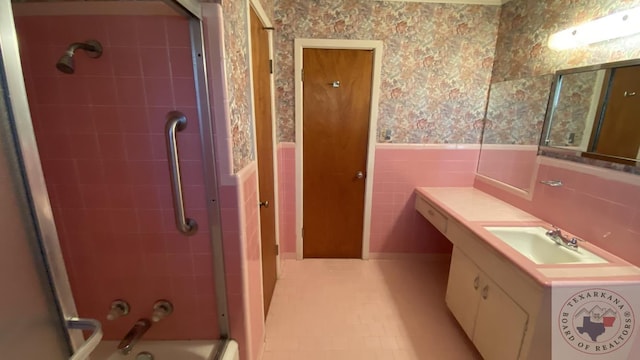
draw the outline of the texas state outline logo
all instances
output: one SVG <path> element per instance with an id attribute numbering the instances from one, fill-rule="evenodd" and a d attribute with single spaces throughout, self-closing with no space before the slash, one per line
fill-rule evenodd
<path id="1" fill-rule="evenodd" d="M 558 319 L 558 325 L 565 341 L 575 349 L 583 353 L 595 355 L 612 353 L 621 348 L 632 336 L 635 326 L 635 317 L 632 307 L 626 299 L 614 291 L 598 288 L 593 288 L 580 291 L 569 297 L 562 307 Z"/>

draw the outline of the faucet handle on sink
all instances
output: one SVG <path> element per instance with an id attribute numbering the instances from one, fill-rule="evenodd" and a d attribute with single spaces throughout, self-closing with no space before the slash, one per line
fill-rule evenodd
<path id="1" fill-rule="evenodd" d="M 560 228 L 553 225 L 551 225 L 552 229 L 548 230 L 546 233 L 547 236 L 554 236 L 561 235 L 562 233 Z"/>

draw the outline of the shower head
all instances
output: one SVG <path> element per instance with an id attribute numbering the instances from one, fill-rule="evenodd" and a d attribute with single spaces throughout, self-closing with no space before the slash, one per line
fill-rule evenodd
<path id="1" fill-rule="evenodd" d="M 102 54 L 103 49 L 101 43 L 95 40 L 88 40 L 82 43 L 74 43 L 69 46 L 64 55 L 60 58 L 56 64 L 56 68 L 60 71 L 67 74 L 73 74 L 75 70 L 75 63 L 73 57 L 75 55 L 75 51 L 79 49 L 84 50 L 90 58 L 99 58 Z"/>
<path id="2" fill-rule="evenodd" d="M 67 74 L 73 74 L 75 70 L 75 63 L 73 57 L 73 53 L 70 55 L 67 53 L 60 58 L 56 64 L 56 68 L 60 71 Z"/>

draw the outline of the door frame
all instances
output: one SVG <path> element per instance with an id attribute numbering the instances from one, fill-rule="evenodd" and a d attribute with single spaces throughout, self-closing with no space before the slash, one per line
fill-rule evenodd
<path id="1" fill-rule="evenodd" d="M 279 211 L 280 207 L 279 200 L 279 180 L 278 171 L 279 167 L 277 149 L 277 125 L 276 120 L 275 81 L 275 65 L 274 42 L 273 31 L 268 31 L 269 55 L 273 62 L 273 70 L 270 76 L 271 120 L 272 124 L 272 135 L 273 169 L 275 225 L 275 241 L 276 245 L 280 250 L 276 256 L 276 271 L 277 279 L 281 278 L 282 265 L 281 267 L 280 226 L 280 220 Z M 266 29 L 273 30 L 273 24 L 259 0 L 249 0 L 247 8 L 247 17 L 248 51 L 247 55 L 251 66 L 249 66 L 250 96 L 250 113 L 252 118 L 253 132 L 253 148 L 256 149 L 256 160 L 257 158 L 257 140 L 255 134 L 256 122 L 253 75 L 252 52 L 251 46 L 252 42 L 251 32 L 250 11 L 252 8 Z"/>
<path id="2" fill-rule="evenodd" d="M 303 105 L 303 86 L 302 82 L 303 52 L 304 48 L 327 49 L 360 50 L 373 50 L 374 54 L 369 128 L 367 152 L 367 159 L 365 185 L 365 196 L 363 220 L 362 259 L 369 259 L 372 199 L 373 181 L 379 100 L 381 80 L 383 41 L 379 40 L 355 40 L 295 38 L 294 44 L 295 107 L 295 142 L 296 220 L 296 259 L 303 260 L 303 239 L 302 235 L 303 217 Z"/>

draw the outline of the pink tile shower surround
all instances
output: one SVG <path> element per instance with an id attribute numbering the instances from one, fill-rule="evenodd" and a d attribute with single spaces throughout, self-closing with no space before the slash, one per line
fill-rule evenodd
<path id="1" fill-rule="evenodd" d="M 370 253 L 450 253 L 451 245 L 436 229 L 416 212 L 414 208 L 415 197 L 414 188 L 424 186 L 438 186 L 465 187 L 473 184 L 479 151 L 478 147 L 457 148 L 455 144 L 448 147 L 440 146 L 378 144 L 376 148 L 371 225 Z M 280 143 L 278 147 L 280 192 L 280 244 L 285 254 L 296 253 L 295 226 L 295 148 L 293 143 Z"/>
<path id="2" fill-rule="evenodd" d="M 153 301 L 164 297 L 175 304 L 174 314 L 151 328 L 145 339 L 215 339 L 218 335 L 210 242 L 207 226 L 202 164 L 187 20 L 172 16 L 23 16 L 16 19 L 27 88 L 39 150 L 65 260 L 80 316 L 104 320 L 111 301 L 118 298 L 126 299 L 132 306 L 132 313 L 125 318 L 103 322 L 106 339 L 120 339 L 138 318 L 150 316 Z M 178 135 L 187 214 L 200 222 L 199 234 L 188 238 L 175 231 L 164 139 L 164 117 L 167 112 L 175 109 L 183 111 L 190 120 L 187 129 Z M 91 60 L 81 50 L 76 53 L 76 74 L 62 74 L 55 69 L 55 63 L 70 43 L 97 38 L 104 47 L 103 57 Z"/>
<path id="3" fill-rule="evenodd" d="M 264 335 L 264 320 L 261 257 L 261 250 L 258 206 L 257 167 L 254 160 L 235 175 L 236 185 L 222 186 L 220 190 L 224 244 L 224 250 L 227 286 L 227 294 L 229 305 L 229 317 L 231 329 L 231 336 L 240 344 L 240 353 L 243 359 L 257 360 L 262 352 Z"/>
<path id="4" fill-rule="evenodd" d="M 635 265 L 640 266 L 639 240 L 640 236 L 640 186 L 614 180 L 620 174 L 612 170 L 601 170 L 608 174 L 607 178 L 570 169 L 569 164 L 561 160 L 552 160 L 540 165 L 533 192 L 533 199 L 529 201 L 486 183 L 476 180 L 473 186 L 479 189 L 516 206 L 547 222 L 560 227 Z M 541 184 L 541 180 L 560 180 L 565 184 L 561 187 L 551 187 Z"/>

